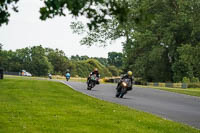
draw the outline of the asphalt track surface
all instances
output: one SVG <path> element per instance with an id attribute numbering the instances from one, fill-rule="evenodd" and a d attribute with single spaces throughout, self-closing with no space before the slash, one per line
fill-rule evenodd
<path id="1" fill-rule="evenodd" d="M 128 106 L 132 108 L 157 115 L 167 119 L 186 124 L 196 128 L 200 129 L 200 98 L 192 96 L 170 92 L 154 89 L 149 88 L 145 88 L 133 87 L 133 90 L 128 92 L 124 97 L 123 99 L 115 97 L 116 89 L 115 91 L 116 85 L 112 84 L 101 84 L 94 87 L 91 91 L 87 90 L 87 88 L 86 83 L 76 82 L 69 82 L 63 81 L 63 83 L 64 83 L 71 87 L 75 90 L 81 92 L 90 96 L 98 98 L 103 100 L 112 102 Z"/>

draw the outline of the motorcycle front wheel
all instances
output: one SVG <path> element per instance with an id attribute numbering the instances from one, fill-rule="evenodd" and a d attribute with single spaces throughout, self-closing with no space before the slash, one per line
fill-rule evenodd
<path id="1" fill-rule="evenodd" d="M 120 92 L 117 91 L 115 96 L 118 97 L 120 96 Z"/>
<path id="2" fill-rule="evenodd" d="M 120 98 L 124 98 L 122 97 L 127 93 L 127 89 L 126 88 L 122 88 L 120 95 Z"/>
<path id="3" fill-rule="evenodd" d="M 87 87 L 87 90 L 91 90 L 92 88 L 92 84 L 90 80 Z"/>
<path id="4" fill-rule="evenodd" d="M 87 87 L 87 90 L 91 90 L 91 87 Z"/>

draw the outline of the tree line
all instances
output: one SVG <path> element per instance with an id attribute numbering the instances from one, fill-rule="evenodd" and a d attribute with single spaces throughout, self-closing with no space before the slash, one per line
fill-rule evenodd
<path id="1" fill-rule="evenodd" d="M 75 33 L 81 34 L 86 32 L 86 36 L 82 39 L 81 44 L 92 46 L 96 43 L 99 44 L 108 45 L 107 41 L 112 41 L 122 37 L 126 39 L 123 43 L 124 48 L 123 51 L 123 71 L 132 70 L 135 76 L 140 78 L 145 81 L 162 82 L 179 82 L 186 79 L 192 80 L 195 79 L 200 79 L 200 13 L 200 2 L 197 0 L 151 0 L 153 1 L 145 0 L 85 0 L 77 2 L 77 0 L 57 1 L 59 0 L 46 0 L 43 7 L 40 10 L 40 20 L 52 19 L 56 16 L 64 16 L 69 13 L 76 17 L 80 16 L 84 16 L 89 20 L 87 24 L 84 24 L 78 21 L 74 22 L 71 26 Z M 0 24 L 3 23 L 8 22 L 9 15 L 4 15 L 0 20 Z M 2 2 L 3 7 L 10 4 L 12 2 L 16 2 L 19 0 L 11 0 L 10 3 Z M 1 8 L 2 12 L 9 14 L 7 8 L 3 8 Z"/>
<path id="2" fill-rule="evenodd" d="M 66 57 L 64 52 L 63 51 L 58 49 L 44 48 L 41 45 L 39 46 L 28 47 L 24 48 L 15 50 L 17 51 L 8 50 L 4 50 L 2 49 L 2 45 L 0 45 L 0 67 L 4 68 L 4 71 L 13 72 L 19 72 L 23 70 L 25 70 L 36 76 L 45 76 L 49 73 L 55 74 L 58 75 L 64 75 L 68 70 L 70 71 L 72 76 L 87 77 L 91 71 L 93 71 L 94 68 L 98 68 L 100 72 L 102 77 L 108 76 L 109 77 L 113 76 L 117 76 L 121 73 L 120 69 L 122 60 L 120 61 L 119 62 L 119 58 L 117 55 L 123 56 L 122 55 L 121 53 L 113 52 L 108 53 L 108 58 L 103 58 L 83 56 L 75 55 L 77 56 L 71 56 L 70 58 Z"/>

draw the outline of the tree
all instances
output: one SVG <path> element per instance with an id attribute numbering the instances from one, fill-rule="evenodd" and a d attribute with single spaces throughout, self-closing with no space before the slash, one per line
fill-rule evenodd
<path id="1" fill-rule="evenodd" d="M 65 74 L 67 69 L 71 68 L 70 67 L 70 63 L 68 59 L 65 55 L 65 53 L 61 50 L 55 49 L 55 50 L 47 48 L 46 49 L 46 54 L 49 61 L 53 66 L 53 73 L 56 74 Z"/>
<path id="2" fill-rule="evenodd" d="M 108 55 L 108 63 L 109 65 L 113 65 L 119 68 L 120 67 L 122 67 L 122 61 L 123 63 L 122 58 L 123 57 L 122 53 L 116 52 L 109 52 Z"/>
<path id="3" fill-rule="evenodd" d="M 102 65 L 107 66 L 108 66 L 108 59 L 107 58 L 99 57 L 95 57 L 92 59 L 95 59 L 99 61 Z"/>
<path id="4" fill-rule="evenodd" d="M 94 68 L 98 68 L 99 73 L 100 71 L 101 77 L 103 77 L 108 76 L 108 77 L 112 76 L 111 72 L 103 65 L 97 60 L 93 59 L 89 59 L 85 61 L 88 65 L 89 63 L 90 68 L 90 72 L 94 70 Z"/>
<path id="5" fill-rule="evenodd" d="M 22 66 L 21 70 L 18 71 L 25 70 L 31 72 L 33 71 L 30 71 L 32 66 L 31 65 L 32 57 L 31 56 L 31 52 L 30 48 L 26 47 L 27 48 L 17 49 L 16 51 L 16 55 L 18 59 L 18 61 Z"/>
<path id="6" fill-rule="evenodd" d="M 2 50 L 0 52 L 0 67 L 4 68 L 5 71 L 14 72 L 20 72 L 23 70 L 25 70 L 31 73 L 32 75 L 37 76 L 46 76 L 48 72 L 61 75 L 65 74 L 66 70 L 69 69 L 71 73 L 72 77 L 73 76 L 87 77 L 91 71 L 93 71 L 94 68 L 98 68 L 101 74 L 101 77 L 109 76 L 118 76 L 120 72 L 120 70 L 114 66 L 109 66 L 108 63 L 107 58 L 102 58 L 98 57 L 90 58 L 87 56 L 78 56 L 80 55 L 72 56 L 76 59 L 70 60 L 65 56 L 65 55 L 63 51 L 58 49 L 44 48 L 40 45 L 41 46 L 25 47 L 27 48 L 18 49 L 15 51 L 8 50 L 10 51 Z"/>
<path id="7" fill-rule="evenodd" d="M 200 48 L 200 44 L 193 46 L 189 44 L 185 44 L 177 48 L 177 51 L 179 55 L 179 57 L 173 65 L 172 69 L 174 72 L 174 80 L 176 81 L 180 81 L 185 77 L 190 78 L 188 79 L 192 79 L 195 78 L 193 77 L 200 78 Z"/>
<path id="8" fill-rule="evenodd" d="M 114 18 L 110 18 L 112 19 L 108 19 L 106 23 L 102 23 L 98 25 L 99 26 L 92 29 L 89 28 L 81 22 L 80 21 L 76 22 L 72 22 L 71 25 L 70 25 L 74 33 L 81 35 L 85 35 L 84 36 L 80 41 L 81 45 L 86 45 L 90 46 L 95 45 L 100 45 L 104 47 L 111 43 L 115 40 L 119 38 L 124 35 L 123 31 L 119 25 L 118 21 Z"/>
<path id="9" fill-rule="evenodd" d="M 49 62 L 47 57 L 45 55 L 45 50 L 41 45 L 39 46 L 34 46 L 30 48 L 30 52 L 31 58 L 30 67 L 29 69 L 31 73 L 37 76 L 44 76 L 48 74 L 48 72 L 52 71 L 53 68 L 51 63 Z"/>
<path id="10" fill-rule="evenodd" d="M 79 55 L 73 56 L 72 54 L 71 59 L 71 60 L 78 61 L 80 60 L 80 56 Z"/>
<path id="11" fill-rule="evenodd" d="M 22 66 L 23 65 L 19 62 L 19 58 L 17 56 L 16 52 L 9 50 L 10 51 L 3 50 L 1 51 L 0 52 L 0 66 L 4 68 L 5 71 L 15 72 L 19 72 L 21 70 Z"/>
<path id="12" fill-rule="evenodd" d="M 17 49 L 15 53 L 16 53 L 17 62 L 20 64 L 21 64 L 21 68 L 17 71 L 25 70 L 29 72 L 34 75 L 39 76 L 44 76 L 48 74 L 48 72 L 52 71 L 53 67 L 51 63 L 48 60 L 48 59 L 45 54 L 45 50 L 41 45 L 39 46 L 35 46 L 28 48 L 28 47 L 20 49 Z"/>
<path id="13" fill-rule="evenodd" d="M 89 57 L 85 55 L 86 56 L 82 56 L 81 55 L 80 60 L 85 60 L 89 59 Z"/>
<path id="14" fill-rule="evenodd" d="M 73 76 L 88 77 L 89 73 L 93 71 L 95 69 L 93 68 L 98 68 L 99 71 L 101 75 L 101 77 L 109 76 L 108 77 L 112 76 L 111 72 L 103 65 L 98 61 L 95 59 L 89 59 L 87 60 L 82 60 L 78 61 L 72 60 L 71 67 L 72 67 L 71 71 L 71 75 Z"/>
<path id="15" fill-rule="evenodd" d="M 9 8 L 11 8 L 16 12 L 18 12 L 16 4 L 19 0 L 1 0 L 0 3 L 0 26 L 3 26 L 1 25 L 5 23 L 8 24 L 9 19 L 8 18 L 10 17 Z"/>
<path id="16" fill-rule="evenodd" d="M 74 57 L 72 54 L 71 59 L 71 60 L 78 61 L 85 60 L 89 59 L 89 57 L 85 55 L 83 56 L 75 55 Z"/>
<path id="17" fill-rule="evenodd" d="M 47 0 L 45 1 L 44 2 L 45 6 L 44 7 L 40 9 L 41 17 L 39 17 L 43 20 L 45 20 L 48 18 L 52 18 L 56 16 L 65 16 L 66 14 L 65 10 L 68 9 L 69 13 L 76 17 L 81 15 L 85 15 L 90 21 L 88 24 L 89 29 L 93 29 L 99 26 L 99 24 L 104 23 L 106 23 L 108 19 L 108 16 L 115 15 L 117 15 L 119 20 L 123 22 L 124 21 L 127 19 L 128 14 L 127 14 L 129 9 L 130 1 L 121 0 L 115 1 L 117 0 L 110 0 L 106 1 L 102 0 L 69 0 L 65 1 L 53 0 Z"/>
<path id="18" fill-rule="evenodd" d="M 189 44 L 193 46 L 196 46 L 200 40 L 199 39 L 200 28 L 199 27 L 200 19 L 195 19 L 199 17 L 200 3 L 196 1 L 191 1 L 187 0 L 181 1 L 161 1 L 157 0 L 153 1 L 148 1 L 144 0 L 139 4 L 138 8 L 133 9 L 139 13 L 140 9 L 145 14 L 149 14 L 150 18 L 143 22 L 138 24 L 133 22 L 134 27 L 130 27 L 130 29 L 133 28 L 134 32 L 128 34 L 130 40 L 124 43 L 124 50 L 125 64 L 127 64 L 124 69 L 132 69 L 137 76 L 141 77 L 149 81 L 181 81 L 185 73 L 193 73 L 195 69 L 192 69 L 185 64 L 181 59 L 181 54 L 176 50 L 183 45 Z M 192 64 L 192 68 L 194 67 Z M 184 71 L 184 73 L 181 72 Z M 182 73 L 182 75 L 179 74 Z"/>
<path id="19" fill-rule="evenodd" d="M 112 76 L 119 76 L 121 72 L 119 69 L 114 66 L 108 66 L 109 71 L 112 73 Z"/>
<path id="20" fill-rule="evenodd" d="M 2 49 L 3 45 L 0 43 L 0 52 Z"/>
<path id="21" fill-rule="evenodd" d="M 125 0 L 110 0 L 106 1 L 100 0 L 85 0 L 80 2 L 76 0 L 60 1 L 55 1 L 47 0 L 45 3 L 45 7 L 41 9 L 41 18 L 45 20 L 47 18 L 52 18 L 57 15 L 64 15 L 64 9 L 68 9 L 73 16 L 85 15 L 91 22 L 88 24 L 89 30 L 82 30 L 83 26 L 75 24 L 71 26 L 75 29 L 82 29 L 79 31 L 86 31 L 87 35 L 82 41 L 82 44 L 93 45 L 97 42 L 104 43 L 111 38 L 116 39 L 120 37 L 125 37 L 123 54 L 124 64 L 124 71 L 128 70 L 133 70 L 136 75 L 143 78 L 148 81 L 181 81 L 182 76 L 189 73 L 190 76 L 199 74 L 194 66 L 194 62 L 187 63 L 182 59 L 187 57 L 178 50 L 184 45 L 190 45 L 194 48 L 200 41 L 200 7 L 199 1 L 183 0 L 174 1 L 172 0 L 155 0 L 151 1 L 147 0 Z M 184 75 L 180 75 L 179 69 L 184 71 Z M 195 52 L 194 49 L 190 50 Z"/>

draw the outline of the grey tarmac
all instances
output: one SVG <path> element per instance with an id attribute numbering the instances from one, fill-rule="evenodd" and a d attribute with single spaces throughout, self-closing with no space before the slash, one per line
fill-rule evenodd
<path id="1" fill-rule="evenodd" d="M 170 120 L 183 123 L 199 129 L 200 129 L 200 98 L 192 96 L 170 92 L 155 89 L 147 88 L 133 87 L 133 90 L 128 92 L 124 97 L 123 99 L 115 97 L 116 89 L 115 91 L 116 85 L 114 84 L 101 84 L 94 87 L 91 91 L 87 90 L 87 88 L 86 83 L 80 82 L 71 82 L 61 81 L 65 84 L 71 87 L 75 90 L 90 96 L 101 99 L 103 100 L 128 106 L 135 109 L 154 114 Z"/>

